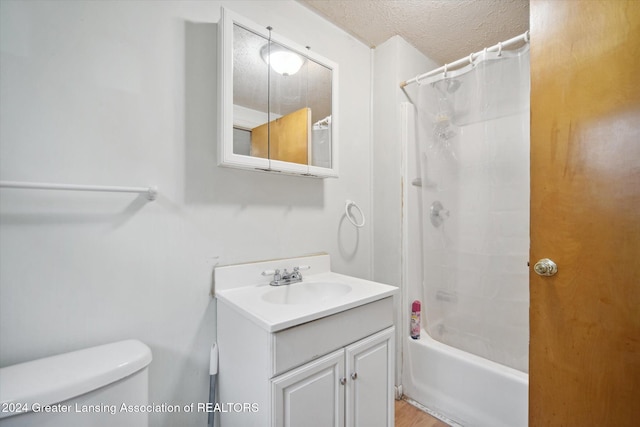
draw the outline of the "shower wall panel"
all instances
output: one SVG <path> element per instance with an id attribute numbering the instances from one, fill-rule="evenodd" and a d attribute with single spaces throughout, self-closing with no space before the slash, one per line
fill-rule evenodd
<path id="1" fill-rule="evenodd" d="M 423 271 L 422 291 L 424 327 L 433 338 L 460 349 L 526 372 L 528 368 L 528 304 L 529 196 L 529 167 L 528 50 L 507 59 L 502 58 L 484 62 L 473 69 L 422 85 L 417 116 L 422 187 Z"/>

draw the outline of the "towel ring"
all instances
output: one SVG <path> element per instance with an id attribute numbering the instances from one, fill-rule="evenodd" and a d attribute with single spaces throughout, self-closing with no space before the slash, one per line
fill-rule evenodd
<path id="1" fill-rule="evenodd" d="M 354 202 L 350 200 L 346 200 L 345 207 L 345 214 L 348 220 L 355 226 L 359 228 L 363 227 L 365 224 L 365 217 L 360 207 Z M 355 207 L 359 212 L 362 218 L 362 219 L 361 223 L 357 223 L 355 218 L 351 212 L 350 211 L 350 207 Z"/>

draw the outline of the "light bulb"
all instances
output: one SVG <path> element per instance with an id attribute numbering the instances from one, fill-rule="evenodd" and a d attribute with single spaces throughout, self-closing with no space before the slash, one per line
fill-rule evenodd
<path id="1" fill-rule="evenodd" d="M 261 48 L 261 55 L 263 60 L 272 67 L 273 70 L 284 76 L 288 76 L 293 75 L 298 72 L 304 63 L 304 58 L 294 52 L 279 45 L 271 43 L 270 48 L 268 43 Z"/>

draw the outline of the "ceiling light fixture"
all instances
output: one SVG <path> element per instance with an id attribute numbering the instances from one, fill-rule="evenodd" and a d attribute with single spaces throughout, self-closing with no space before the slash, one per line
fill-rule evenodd
<path id="1" fill-rule="evenodd" d="M 304 63 L 304 58 L 292 51 L 280 45 L 273 43 L 267 43 L 262 47 L 260 52 L 262 59 L 278 73 L 284 76 L 288 76 L 296 74 L 300 69 Z"/>

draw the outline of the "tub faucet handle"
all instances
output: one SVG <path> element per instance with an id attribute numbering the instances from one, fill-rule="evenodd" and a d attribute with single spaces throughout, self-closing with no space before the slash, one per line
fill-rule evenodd
<path id="1" fill-rule="evenodd" d="M 430 211 L 430 218 L 432 225 L 436 228 L 443 224 L 444 220 L 448 219 L 450 215 L 449 210 L 445 209 L 440 201 L 434 201 L 431 206 Z"/>

